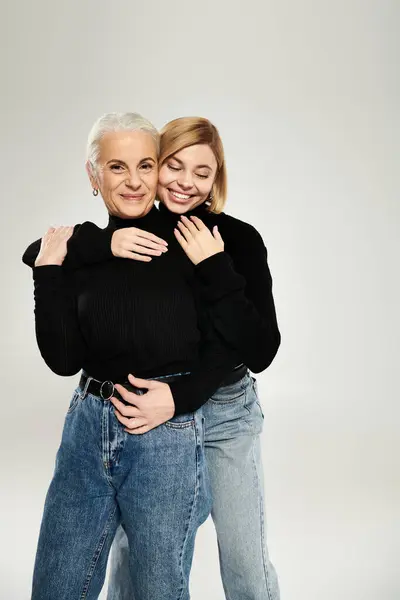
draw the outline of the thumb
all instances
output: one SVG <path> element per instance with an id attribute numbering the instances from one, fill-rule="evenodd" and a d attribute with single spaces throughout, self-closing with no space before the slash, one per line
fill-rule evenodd
<path id="1" fill-rule="evenodd" d="M 138 388 L 145 388 L 149 389 L 154 386 L 152 386 L 153 381 L 139 378 L 136 377 L 131 374 L 128 375 L 128 380 L 129 380 L 131 384 Z"/>
<path id="2" fill-rule="evenodd" d="M 213 229 L 213 235 L 216 240 L 222 243 L 223 243 L 223 240 L 219 232 L 218 227 L 219 226 L 214 226 Z"/>

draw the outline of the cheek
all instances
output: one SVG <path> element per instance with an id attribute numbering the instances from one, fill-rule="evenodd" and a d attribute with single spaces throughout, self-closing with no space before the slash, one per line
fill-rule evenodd
<path id="1" fill-rule="evenodd" d="M 112 189 L 111 183 L 108 176 L 103 174 L 99 176 L 99 185 L 101 193 L 103 197 L 103 198 L 107 197 Z"/>
<path id="2" fill-rule="evenodd" d="M 157 189 L 158 181 L 158 174 L 157 172 L 153 172 L 147 176 L 147 184 L 150 190 L 155 190 Z"/>
<path id="3" fill-rule="evenodd" d="M 158 183 L 159 187 L 166 187 L 171 184 L 174 179 L 173 174 L 169 171 L 163 167 L 162 167 L 159 173 Z"/>
<path id="4" fill-rule="evenodd" d="M 203 180 L 199 183 L 198 183 L 197 187 L 201 195 L 208 195 L 211 191 L 213 183 L 214 182 L 210 179 L 211 180 Z"/>

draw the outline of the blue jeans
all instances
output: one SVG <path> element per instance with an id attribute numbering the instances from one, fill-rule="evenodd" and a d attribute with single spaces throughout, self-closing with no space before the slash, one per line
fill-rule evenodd
<path id="1" fill-rule="evenodd" d="M 260 448 L 260 435 L 262 431 L 264 416 L 259 402 L 255 379 L 248 374 L 238 383 L 220 388 L 202 409 L 205 420 L 205 450 L 213 500 L 212 515 L 218 540 L 221 576 L 227 600 L 279 600 L 280 594 L 276 571 L 269 558 L 266 542 L 266 528 L 264 510 L 264 491 L 262 462 Z M 111 556 L 111 567 L 108 600 L 137 600 L 129 574 L 129 542 L 123 528 L 118 528 Z"/>
<path id="2" fill-rule="evenodd" d="M 61 444 L 57 454 L 55 471 L 46 499 L 34 571 L 32 600 L 94 600 L 98 598 L 104 582 L 109 551 L 119 524 L 123 523 L 130 549 L 126 569 L 135 600 L 189 600 L 188 580 L 192 561 L 196 531 L 209 514 L 211 505 L 208 475 L 204 458 L 204 427 L 202 411 L 178 416 L 144 435 L 129 435 L 116 418 L 112 404 L 77 388 L 72 398 L 65 421 Z"/>

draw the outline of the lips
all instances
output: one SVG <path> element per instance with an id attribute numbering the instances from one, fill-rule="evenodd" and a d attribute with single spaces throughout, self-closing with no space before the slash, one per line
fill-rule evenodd
<path id="1" fill-rule="evenodd" d="M 124 200 L 133 201 L 140 201 L 146 195 L 144 194 L 120 194 L 120 195 Z"/>

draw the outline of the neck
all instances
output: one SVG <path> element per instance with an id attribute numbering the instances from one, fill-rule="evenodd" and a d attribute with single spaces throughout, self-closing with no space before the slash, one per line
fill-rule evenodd
<path id="1" fill-rule="evenodd" d="M 125 217 L 114 215 L 109 212 L 109 219 L 108 226 L 117 229 L 125 228 L 130 227 L 137 227 L 141 228 L 146 226 L 154 222 L 158 215 L 158 209 L 153 205 L 149 212 L 143 215 L 136 217 L 130 217 L 132 216 Z"/>
<path id="2" fill-rule="evenodd" d="M 203 218 L 204 216 L 212 214 L 209 210 L 209 205 L 205 202 L 190 210 L 186 212 L 176 213 L 168 210 L 168 208 L 161 201 L 159 204 L 159 211 L 165 216 L 170 216 L 171 218 L 178 219 L 182 215 L 189 217 L 192 215 L 198 216 L 199 218 Z"/>

